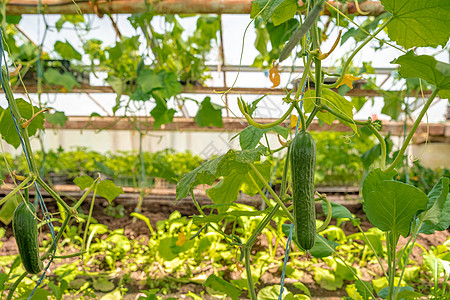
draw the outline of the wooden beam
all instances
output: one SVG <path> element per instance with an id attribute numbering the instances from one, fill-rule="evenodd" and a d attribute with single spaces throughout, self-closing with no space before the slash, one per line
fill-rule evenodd
<path id="1" fill-rule="evenodd" d="M 6 15 L 39 14 L 38 7 L 39 1 L 41 4 L 41 12 L 47 14 L 77 14 L 80 12 L 84 14 L 96 14 L 102 17 L 104 13 L 115 14 L 128 14 L 145 12 L 147 8 L 145 0 L 100 0 L 94 1 L 80 0 L 76 1 L 64 0 L 10 0 L 6 6 Z M 149 3 L 153 4 L 156 14 L 250 14 L 251 8 L 251 0 L 150 0 Z M 380 1 L 366 1 L 360 4 L 361 10 L 371 16 L 375 16 L 379 15 L 385 11 Z M 358 14 L 356 7 L 352 1 L 345 4 L 336 1 L 327 1 L 334 6 L 338 6 L 340 10 L 347 14 Z M 324 14 L 330 15 L 329 8 L 325 6 Z"/>
<path id="2" fill-rule="evenodd" d="M 253 88 L 246 87 L 242 88 L 233 88 L 228 94 L 236 94 L 259 95 L 265 94 L 270 95 L 286 95 L 286 90 L 279 88 Z M 79 87 L 74 87 L 70 93 L 114 93 L 114 90 L 109 86 L 100 86 L 82 85 Z M 191 94 L 216 94 L 221 91 L 225 91 L 229 88 L 221 87 L 200 87 L 196 86 L 190 87 L 184 86 L 182 93 Z M 346 93 L 346 96 L 361 97 L 372 97 L 383 96 L 378 90 L 366 90 L 355 88 Z M 45 93 L 64 93 L 61 89 L 61 87 L 54 86 L 52 87 L 44 86 L 42 90 Z M 37 93 L 37 85 L 33 84 L 26 84 L 28 94 L 29 93 Z M 22 85 L 11 88 L 14 93 L 26 93 Z M 432 91 L 423 91 L 425 97 L 430 95 Z M 415 94 L 416 91 L 411 91 L 411 94 Z M 337 89 L 333 90 L 337 92 Z M 0 93 L 3 93 L 2 89 Z"/>
<path id="3" fill-rule="evenodd" d="M 62 128 L 46 122 L 44 128 L 55 129 L 97 130 L 131 130 L 135 129 L 129 119 L 121 117 L 100 117 L 70 116 L 64 127 Z M 226 131 L 240 131 L 248 126 L 247 121 L 236 118 L 223 118 L 223 127 L 199 127 L 192 118 L 174 118 L 173 122 L 161 126 L 157 131 L 209 131 L 213 132 Z M 417 130 L 414 137 L 419 142 L 423 140 L 424 135 L 429 134 L 429 137 L 436 138 L 447 138 L 450 132 L 450 123 L 434 123 L 428 124 L 422 123 Z M 321 127 L 316 119 L 310 124 L 310 130 L 317 131 L 338 131 L 351 132 L 351 128 L 340 123 L 336 122 L 331 125 L 324 124 Z M 386 133 L 390 132 L 392 136 L 403 136 L 404 122 L 383 121 L 383 127 L 382 131 Z M 136 119 L 141 130 L 153 131 L 154 120 L 150 117 L 138 117 Z M 258 123 L 267 124 L 276 120 L 265 118 L 263 119 L 255 119 Z M 407 123 L 407 131 L 412 127 L 412 123 Z M 283 126 L 287 126 L 285 122 Z"/>

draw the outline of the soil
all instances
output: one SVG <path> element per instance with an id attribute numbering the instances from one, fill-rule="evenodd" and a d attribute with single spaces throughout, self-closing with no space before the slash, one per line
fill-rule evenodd
<path id="1" fill-rule="evenodd" d="M 106 200 L 101 198 L 96 200 L 95 206 L 93 212 L 93 216 L 100 224 L 104 224 L 108 226 L 109 230 L 114 230 L 124 228 L 126 236 L 130 239 L 139 239 L 144 238 L 148 239 L 149 230 L 146 224 L 139 220 L 134 221 L 128 216 L 135 210 L 136 204 L 130 201 L 117 202 L 113 205 L 123 205 L 124 209 L 123 213 L 123 217 L 117 218 L 105 214 L 104 210 L 109 204 Z M 178 203 L 165 201 L 159 202 L 145 201 L 142 207 L 141 213 L 150 219 L 151 224 L 155 228 L 157 222 L 168 218 L 171 213 L 177 210 L 184 216 L 191 216 L 198 213 L 194 205 L 189 201 L 185 200 Z M 340 299 L 347 295 L 344 288 L 335 291 L 328 291 L 321 288 L 314 282 L 312 271 L 305 271 L 301 281 L 306 285 L 313 295 L 329 299 Z M 430 235 L 420 235 L 417 240 L 426 250 L 433 246 L 440 245 L 450 238 L 450 230 L 439 232 Z M 4 227 L 6 230 L 5 236 L 1 238 L 0 251 L 0 256 L 10 255 L 14 255 L 18 253 L 10 224 Z M 270 270 L 261 277 L 261 288 L 268 285 L 279 284 L 281 275 L 277 267 L 274 271 Z M 372 226 L 365 217 L 361 205 L 353 203 L 347 207 L 351 212 L 361 219 L 361 226 L 365 231 Z M 177 292 L 182 294 L 190 291 L 199 293 L 204 289 L 199 285 L 191 284 L 184 284 Z M 350 222 L 346 222 L 341 226 L 347 235 L 358 232 L 358 229 L 351 225 Z M 252 251 L 268 247 L 268 240 L 264 237 L 259 238 Z M 420 263 L 422 260 L 422 249 L 414 247 L 411 259 Z M 49 211 L 57 211 L 56 203 L 50 199 L 45 199 Z M 129 293 L 137 295 L 144 286 L 129 286 Z M 286 287 L 290 290 L 300 292 L 293 285 L 294 281 L 286 279 Z M 82 207 L 83 213 L 88 214 L 90 204 L 86 201 Z M 280 247 L 277 250 L 277 255 L 281 260 L 284 255 L 284 249 Z M 318 212 L 318 218 L 325 219 L 319 205 Z M 373 272 L 381 274 L 381 270 L 370 270 Z M 404 244 L 406 240 L 401 238 L 400 244 Z M 229 274 L 230 278 L 234 278 L 236 274 Z M 125 299 L 137 299 L 128 296 Z M 334 219 L 331 224 L 336 224 Z"/>

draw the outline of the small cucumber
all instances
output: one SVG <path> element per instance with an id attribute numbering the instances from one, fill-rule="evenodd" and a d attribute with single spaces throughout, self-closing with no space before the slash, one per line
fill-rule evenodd
<path id="1" fill-rule="evenodd" d="M 13 219 L 13 231 L 19 251 L 23 266 L 28 273 L 32 274 L 36 274 L 41 272 L 43 268 L 43 264 L 39 256 L 39 245 L 38 236 L 37 221 L 35 217 L 36 213 L 33 205 L 27 201 L 23 201 L 15 208 Z"/>
<path id="2" fill-rule="evenodd" d="M 290 153 L 293 201 L 296 237 L 299 244 L 303 249 L 308 250 L 314 246 L 316 237 L 315 210 L 314 189 L 315 160 L 316 156 L 316 149 L 313 137 L 307 132 L 299 132 L 294 138 L 290 146 Z"/>

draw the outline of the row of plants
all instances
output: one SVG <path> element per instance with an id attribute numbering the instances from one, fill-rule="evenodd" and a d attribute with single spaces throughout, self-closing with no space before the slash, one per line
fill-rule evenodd
<path id="1" fill-rule="evenodd" d="M 122 215 L 117 218 L 135 217 L 148 226 L 149 233 L 134 239 L 126 236 L 123 229 L 112 230 L 92 218 L 87 235 L 87 246 L 83 247 L 84 223 L 87 217 L 86 212 L 79 211 L 79 222 L 71 221 L 65 230 L 61 242 L 64 248 L 57 251 L 56 256 L 83 252 L 83 260 L 67 259 L 63 262 L 56 264 L 44 282 L 47 287 L 36 289 L 34 299 L 42 299 L 48 297 L 59 300 L 68 297 L 82 299 L 120 299 L 128 294 L 141 293 L 141 299 L 179 299 L 182 295 L 176 292 L 185 285 L 190 285 L 184 296 L 193 299 L 203 299 L 206 295 L 215 296 L 226 295 L 232 299 L 240 299 L 248 294 L 248 285 L 235 248 L 223 241 L 223 235 L 240 234 L 242 239 L 247 239 L 262 217 L 255 217 L 257 210 L 253 207 L 236 203 L 221 223 L 217 222 L 213 227 L 204 228 L 205 222 L 200 218 L 186 218 L 175 210 L 168 219 L 159 221 L 153 227 L 149 218 L 141 214 L 133 213 L 129 216 Z M 361 284 L 369 283 L 369 289 L 381 298 L 386 299 L 388 283 L 377 263 L 377 256 L 385 260 L 388 254 L 384 232 L 374 227 L 364 233 L 346 233 L 342 228 L 356 219 L 346 210 L 347 218 L 338 218 L 335 225 L 330 225 L 322 234 L 330 241 L 335 253 L 323 247 L 312 250 L 310 259 L 304 260 L 305 251 L 295 244 L 291 250 L 291 262 L 285 272 L 289 280 L 282 299 L 311 299 L 311 289 L 322 288 L 329 291 L 344 290 L 347 295 L 346 299 L 368 299 Z M 450 239 L 441 245 L 424 248 L 419 242 L 415 245 L 419 250 L 416 259 L 424 262 L 406 261 L 402 248 L 396 252 L 400 265 L 406 264 L 404 277 L 399 284 L 405 291 L 414 288 L 416 298 L 427 294 L 430 299 L 445 299 L 449 288 L 447 281 L 450 274 Z M 280 214 L 274 218 L 274 226 L 265 227 L 258 239 L 260 245 L 253 249 L 252 276 L 258 291 L 258 299 L 276 299 L 280 287 L 277 283 L 280 279 L 283 267 L 281 259 L 284 254 L 282 250 L 286 245 L 289 228 L 284 223 L 288 220 Z M 0 259 L 0 290 L 4 293 L 13 282 L 23 271 L 19 255 L 7 255 Z M 17 287 L 18 299 L 25 299 L 34 287 L 33 276 L 30 280 L 25 280 Z M 51 244 L 51 236 L 48 232 L 42 242 L 43 249 Z M 364 283 L 358 282 L 355 275 L 364 275 Z M 303 281 L 309 276 L 313 279 L 309 282 Z M 367 245 L 369 240 L 373 247 Z"/>
<path id="2" fill-rule="evenodd" d="M 66 151 L 61 148 L 54 150 L 47 151 L 44 156 L 42 151 L 35 151 L 35 158 L 45 177 L 54 183 L 66 183 L 71 184 L 74 178 L 81 174 L 93 175 L 100 172 L 120 186 L 140 186 L 140 178 L 135 174 L 141 174 L 140 154 L 133 151 L 123 151 L 102 154 L 84 147 L 78 147 L 72 150 Z M 317 186 L 359 186 L 364 176 L 365 168 L 371 166 L 379 155 L 379 146 L 366 135 L 358 136 L 351 136 L 344 132 L 312 132 L 313 136 L 317 143 L 318 154 L 316 158 L 316 164 L 315 181 Z M 145 174 L 151 178 L 160 178 L 172 183 L 177 182 L 183 174 L 201 165 L 204 160 L 188 151 L 184 152 L 176 152 L 170 148 L 156 153 L 143 152 Z M 450 169 L 444 167 L 433 169 L 422 166 L 419 159 L 409 164 L 405 156 L 404 162 L 408 165 L 400 165 L 400 172 L 398 180 L 410 183 L 424 190 L 428 193 L 436 182 L 436 178 L 444 176 L 450 176 Z M 9 173 L 6 164 L 14 166 L 17 173 L 27 173 L 27 163 L 22 155 L 13 156 L 7 153 L 0 156 L 0 178 L 5 179 L 5 175 Z M 280 185 L 284 169 L 284 156 L 280 158 L 269 158 L 274 170 L 273 185 Z M 395 151 L 389 158 L 393 160 L 396 155 Z M 392 144 L 391 140 L 387 139 L 388 144 Z"/>

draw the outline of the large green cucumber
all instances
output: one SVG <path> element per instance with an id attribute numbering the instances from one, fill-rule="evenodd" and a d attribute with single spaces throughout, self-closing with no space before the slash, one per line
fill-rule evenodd
<path id="1" fill-rule="evenodd" d="M 35 274 L 40 273 L 43 268 L 43 264 L 39 256 L 39 246 L 36 214 L 34 206 L 27 201 L 23 201 L 15 208 L 13 219 L 13 231 L 19 251 L 23 266 L 28 273 Z"/>
<path id="2" fill-rule="evenodd" d="M 315 160 L 316 156 L 316 149 L 313 137 L 307 132 L 299 132 L 294 138 L 290 146 L 290 153 L 293 200 L 296 238 L 299 244 L 303 249 L 308 250 L 314 246 L 316 237 L 315 210 L 314 189 Z"/>

